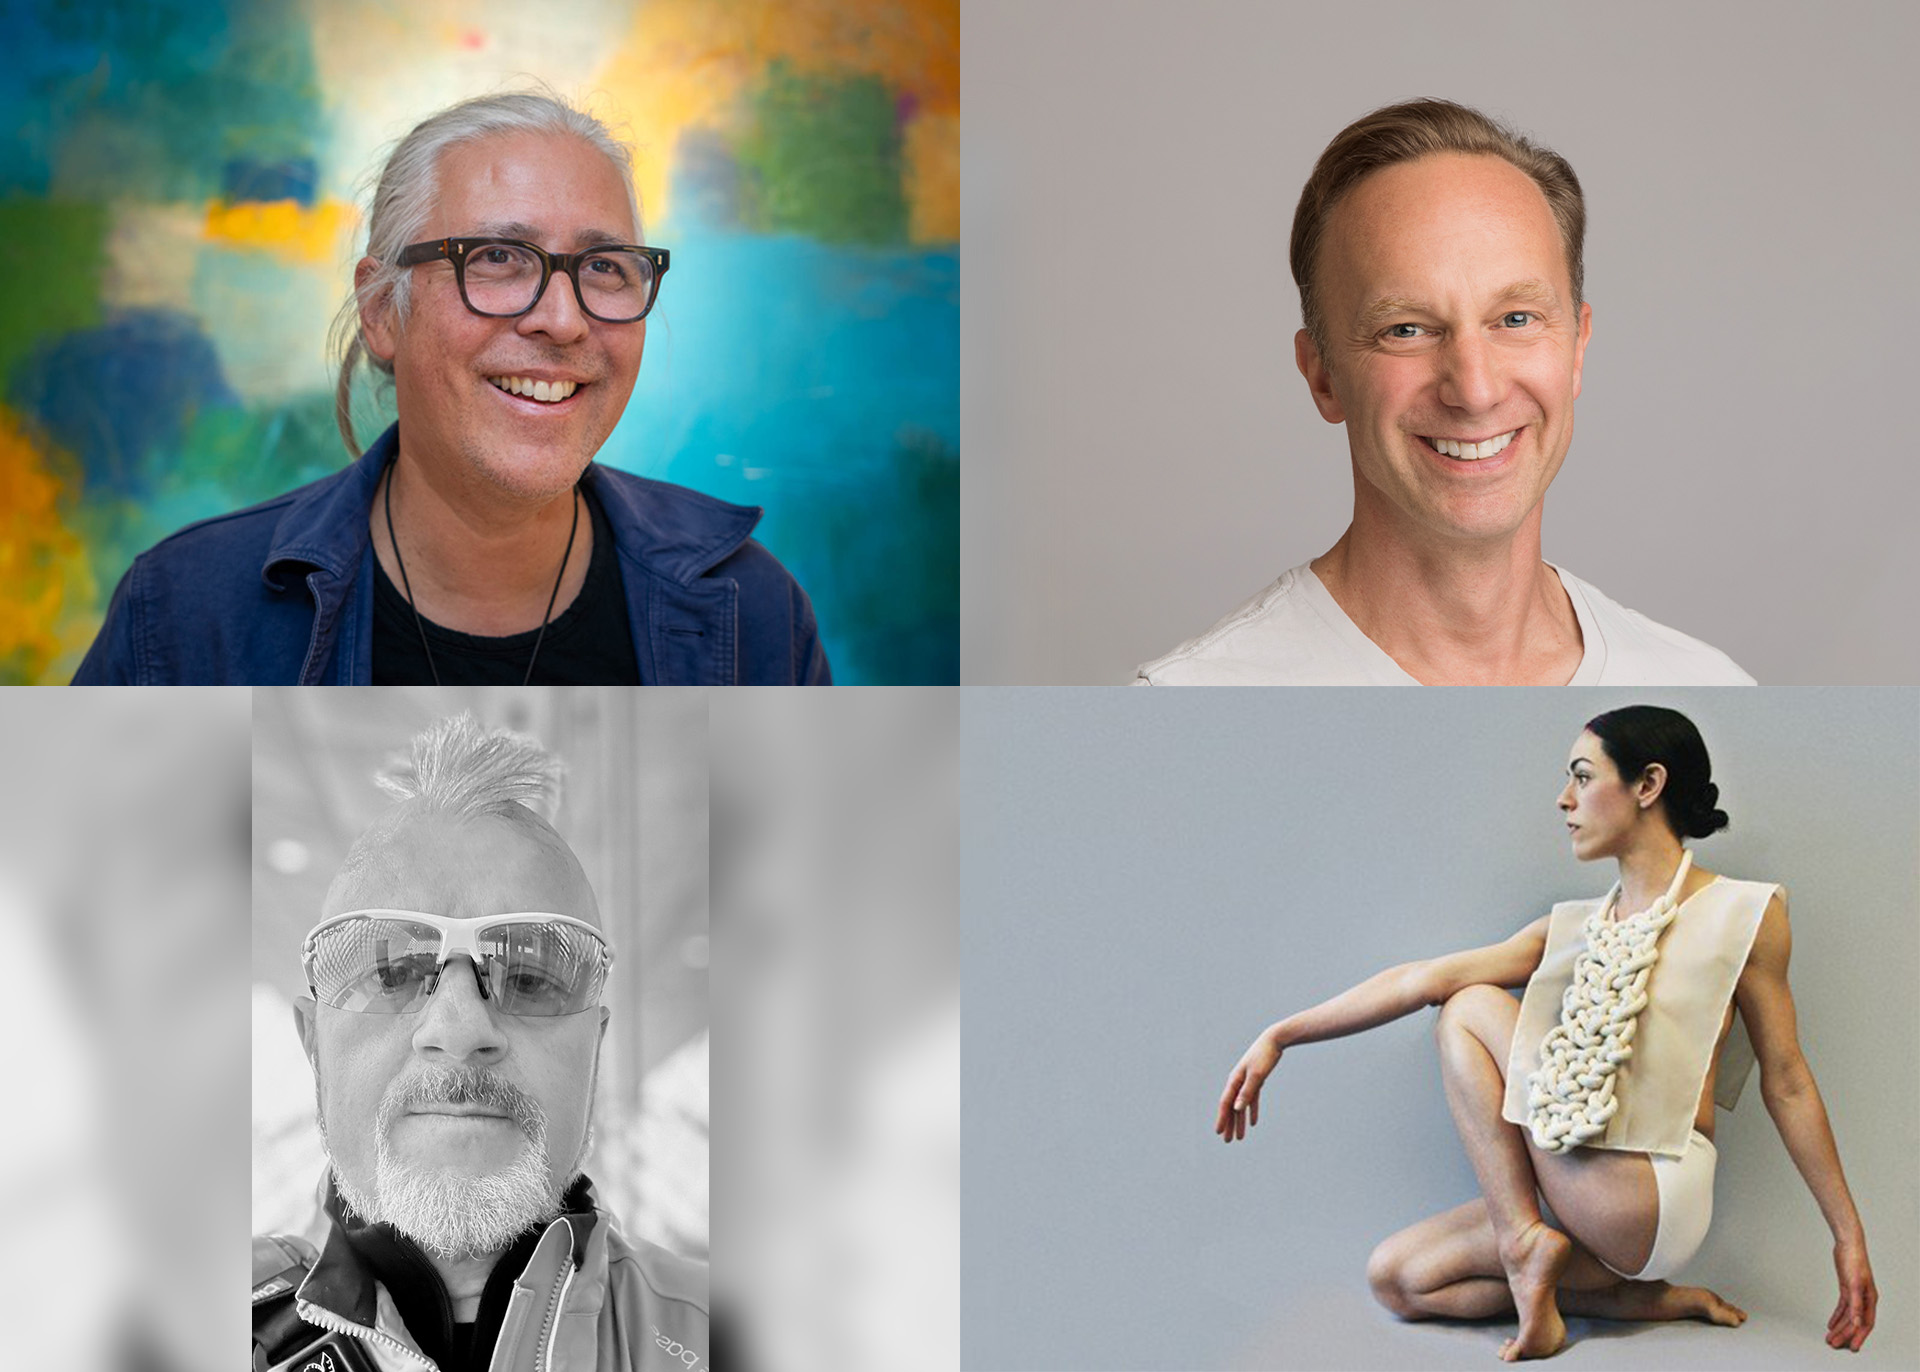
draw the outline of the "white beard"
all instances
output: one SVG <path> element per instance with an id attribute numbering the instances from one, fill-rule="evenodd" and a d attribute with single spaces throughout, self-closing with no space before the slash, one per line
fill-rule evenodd
<path id="1" fill-rule="evenodd" d="M 531 1139 L 507 1168 L 476 1177 L 397 1159 L 383 1135 L 377 1145 L 374 1197 L 370 1206 L 363 1206 L 341 1179 L 338 1184 L 349 1204 L 371 1220 L 387 1223 L 432 1255 L 447 1261 L 472 1258 L 504 1250 L 520 1233 L 561 1213 L 561 1198 L 553 1184 L 543 1138 Z"/>
<path id="2" fill-rule="evenodd" d="M 370 1223 L 386 1223 L 434 1257 L 451 1262 L 503 1251 L 521 1233 L 562 1213 L 562 1190 L 556 1186 L 547 1150 L 547 1121 L 537 1101 L 481 1069 L 428 1070 L 397 1081 L 380 1103 L 375 1134 L 376 1153 L 372 1195 L 361 1190 L 335 1165 L 332 1173 L 341 1196 L 353 1211 Z M 392 1124 L 410 1103 L 451 1099 L 480 1099 L 506 1107 L 527 1140 L 513 1162 L 501 1170 L 473 1177 L 396 1157 L 391 1144 Z"/>

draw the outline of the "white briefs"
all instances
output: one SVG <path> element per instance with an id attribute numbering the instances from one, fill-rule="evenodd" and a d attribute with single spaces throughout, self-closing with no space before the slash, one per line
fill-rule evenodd
<path id="1" fill-rule="evenodd" d="M 1658 1195 L 1658 1212 L 1654 1244 L 1644 1267 L 1637 1273 L 1623 1273 L 1601 1260 L 1609 1269 L 1632 1281 L 1667 1280 L 1696 1255 L 1708 1231 L 1712 1214 L 1714 1176 L 1717 1168 L 1717 1151 L 1713 1143 L 1697 1129 L 1693 1129 L 1681 1157 L 1650 1153 Z"/>

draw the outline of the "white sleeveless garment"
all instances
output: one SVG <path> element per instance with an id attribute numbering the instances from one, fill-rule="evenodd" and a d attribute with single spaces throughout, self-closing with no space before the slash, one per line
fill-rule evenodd
<path id="1" fill-rule="evenodd" d="M 1718 878 L 1683 901 L 1658 941 L 1658 957 L 1649 975 L 1629 1058 L 1619 1066 L 1613 1093 L 1619 1104 L 1603 1131 L 1584 1146 L 1640 1151 L 1678 1157 L 1685 1151 L 1719 1029 L 1768 904 L 1777 892 L 1785 902 L 1786 890 L 1775 884 Z M 1541 1042 L 1561 1018 L 1563 1001 L 1586 943 L 1585 921 L 1615 897 L 1555 904 L 1542 960 L 1525 989 L 1508 1063 L 1502 1118 L 1525 1127 L 1529 1122 L 1529 1079 L 1540 1064 Z M 1755 1060 L 1747 1028 L 1736 1012 L 1716 1081 L 1715 1102 L 1722 1109 L 1733 1109 Z"/>

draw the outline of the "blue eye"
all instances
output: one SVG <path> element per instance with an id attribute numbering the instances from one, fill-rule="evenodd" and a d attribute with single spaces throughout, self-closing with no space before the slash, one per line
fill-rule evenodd
<path id="1" fill-rule="evenodd" d="M 1404 323 L 1390 326 L 1386 332 L 1391 337 L 1399 339 L 1405 339 L 1413 337 L 1413 333 L 1401 333 L 1397 330 L 1418 330 L 1419 326 Z"/>
<path id="2" fill-rule="evenodd" d="M 1534 316 L 1529 312 L 1510 312 L 1503 316 L 1503 324 L 1511 328 L 1517 328 L 1524 327 Z"/>

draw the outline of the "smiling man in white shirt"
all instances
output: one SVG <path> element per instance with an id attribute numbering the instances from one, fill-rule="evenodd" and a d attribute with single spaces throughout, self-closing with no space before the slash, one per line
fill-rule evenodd
<path id="1" fill-rule="evenodd" d="M 1288 572 L 1204 633 L 1138 670 L 1137 684 L 1280 684 L 1609 685 L 1754 684 L 1724 653 L 1623 607 L 1540 556 L 1543 499 L 1569 448 L 1592 312 L 1581 296 L 1585 202 L 1566 161 L 1463 105 L 1427 99 L 1380 109 L 1344 129 L 1320 156 L 1296 211 L 1290 257 L 1304 312 L 1295 357 L 1323 419 L 1346 426 L 1354 473 L 1354 519 L 1329 552 Z"/>

